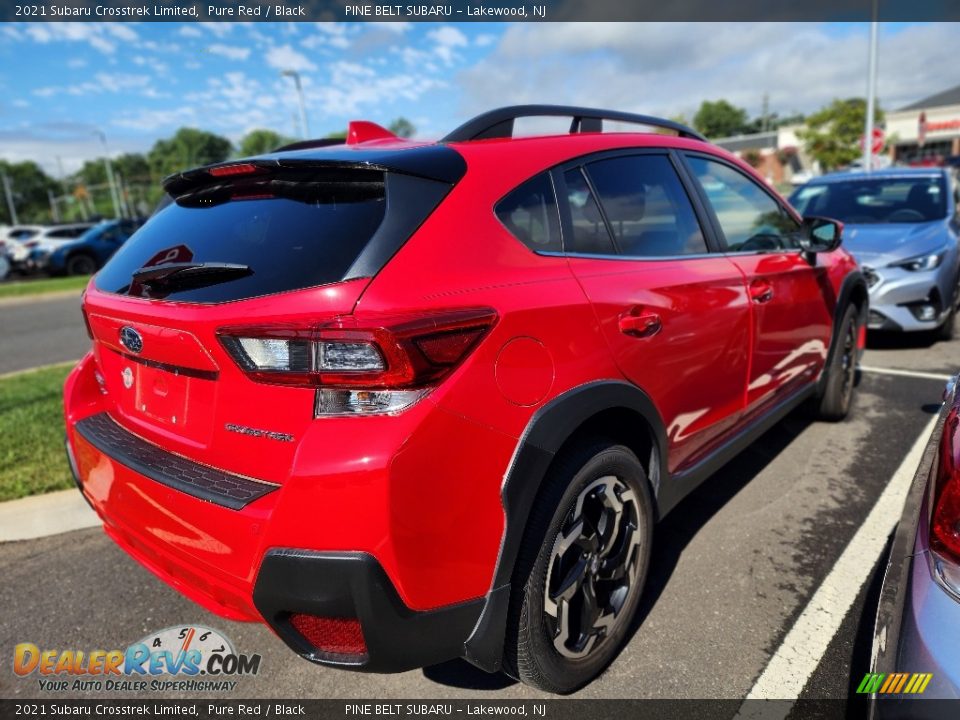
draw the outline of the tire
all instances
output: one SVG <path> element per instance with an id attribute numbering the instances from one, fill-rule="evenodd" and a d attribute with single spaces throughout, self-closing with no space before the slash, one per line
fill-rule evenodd
<path id="1" fill-rule="evenodd" d="M 97 268 L 96 260 L 90 255 L 83 253 L 79 253 L 68 257 L 65 267 L 67 275 L 91 275 L 96 272 Z"/>
<path id="2" fill-rule="evenodd" d="M 628 447 L 598 438 L 561 451 L 547 475 L 530 516 L 513 576 L 504 655 L 504 672 L 529 685 L 551 693 L 566 694 L 579 689 L 597 677 L 618 654 L 631 627 L 649 568 L 653 521 L 653 509 L 647 477 L 635 454 Z M 575 577 L 566 600 L 558 590 L 561 584 Z M 590 597 L 595 611 L 590 620 L 583 623 Z"/>
<path id="3" fill-rule="evenodd" d="M 956 306 L 954 305 L 944 322 L 934 331 L 936 339 L 940 341 L 948 341 L 953 339 L 955 332 L 956 310 Z"/>
<path id="4" fill-rule="evenodd" d="M 840 421 L 847 417 L 851 406 L 856 378 L 856 368 L 859 351 L 857 346 L 859 327 L 857 323 L 857 308 L 851 304 L 844 313 L 836 339 L 837 345 L 830 360 L 830 365 L 826 370 L 827 376 L 823 395 L 819 398 L 818 415 L 821 419 L 835 422 Z"/>

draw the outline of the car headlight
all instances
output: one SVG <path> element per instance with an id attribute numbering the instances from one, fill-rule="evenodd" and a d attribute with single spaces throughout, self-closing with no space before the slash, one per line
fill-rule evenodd
<path id="1" fill-rule="evenodd" d="M 938 267 L 945 257 L 946 251 L 938 252 L 915 257 L 899 262 L 893 263 L 889 266 L 905 269 L 912 272 L 929 271 Z"/>

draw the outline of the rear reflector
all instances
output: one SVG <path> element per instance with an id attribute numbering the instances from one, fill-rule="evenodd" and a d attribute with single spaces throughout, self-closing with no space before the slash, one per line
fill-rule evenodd
<path id="1" fill-rule="evenodd" d="M 300 613 L 295 613 L 290 616 L 290 623 L 313 647 L 322 652 L 339 655 L 362 656 L 366 654 L 367 650 L 360 623 L 357 619 L 326 618 Z"/>

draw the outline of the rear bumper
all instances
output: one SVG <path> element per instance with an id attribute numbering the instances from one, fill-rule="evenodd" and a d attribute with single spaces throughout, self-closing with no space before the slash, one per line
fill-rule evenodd
<path id="1" fill-rule="evenodd" d="M 92 356 L 86 357 L 68 378 L 65 390 L 68 456 L 81 492 L 102 519 L 107 533 L 131 556 L 171 586 L 214 613 L 239 621 L 266 621 L 293 650 L 314 662 L 377 671 L 403 670 L 459 657 L 479 618 L 491 581 L 505 524 L 499 486 L 517 440 L 422 401 L 402 428 L 371 418 L 352 418 L 338 424 L 318 422 L 302 440 L 291 476 L 267 492 L 231 505 L 221 496 L 174 481 L 204 479 L 195 467 L 182 467 L 173 455 L 124 429 L 119 418 L 111 421 L 109 401 L 94 379 Z M 360 620 L 370 654 L 362 662 L 326 657 L 309 646 L 287 621 L 291 612 Z M 117 430 L 124 437 L 109 440 Z M 151 458 L 153 451 L 168 457 Z"/>
<path id="2" fill-rule="evenodd" d="M 326 553 L 289 549 L 273 549 L 264 557 L 254 591 L 254 603 L 265 620 L 289 647 L 306 659 L 322 664 L 374 672 L 398 672 L 433 664 L 461 656 L 464 652 L 464 644 L 476 625 L 484 606 L 484 599 L 479 599 L 430 611 L 414 612 L 403 603 L 383 569 L 374 557 L 365 553 Z M 290 624 L 289 619 L 294 612 L 329 618 L 359 619 L 367 651 L 363 657 L 338 657 L 315 650 Z"/>

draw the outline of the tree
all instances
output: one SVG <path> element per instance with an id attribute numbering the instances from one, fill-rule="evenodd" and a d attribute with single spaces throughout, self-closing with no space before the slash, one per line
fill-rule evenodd
<path id="1" fill-rule="evenodd" d="M 239 152 L 240 156 L 244 157 L 268 153 L 282 146 L 294 141 L 285 137 L 274 131 L 266 129 L 255 129 L 246 134 L 240 141 Z"/>
<path id="2" fill-rule="evenodd" d="M 58 184 L 51 178 L 33 161 L 27 161 L 16 163 L 0 160 L 0 173 L 8 177 L 18 220 L 23 223 L 52 221 L 48 191 L 58 192 Z M 0 218 L 4 223 L 13 224 L 5 197 L 0 202 Z M 4 194 L 2 188 L 0 188 L 0 195 Z"/>
<path id="3" fill-rule="evenodd" d="M 859 143 L 864 131 L 866 115 L 866 101 L 861 98 L 838 99 L 807 118 L 807 128 L 798 131 L 798 136 L 804 142 L 807 152 L 818 162 L 824 170 L 830 170 L 845 166 L 861 156 L 863 151 Z M 883 121 L 884 114 L 878 105 L 875 111 L 874 122 L 878 124 Z"/>
<path id="4" fill-rule="evenodd" d="M 153 146 L 147 156 L 151 171 L 155 177 L 161 178 L 174 173 L 204 165 L 223 161 L 229 157 L 232 147 L 229 140 L 219 135 L 193 128 L 179 128 L 172 138 L 159 140 Z"/>
<path id="5" fill-rule="evenodd" d="M 705 136 L 712 138 L 718 138 L 727 137 L 743 133 L 747 125 L 747 114 L 744 109 L 735 107 L 723 99 L 715 101 L 703 101 L 693 119 L 694 127 Z"/>
<path id="6" fill-rule="evenodd" d="M 401 116 L 392 121 L 388 127 L 389 130 L 397 136 L 403 138 L 410 138 L 416 133 L 416 127 L 407 119 Z"/>

